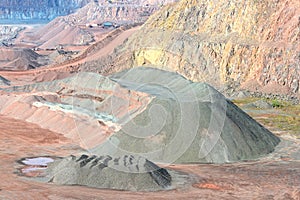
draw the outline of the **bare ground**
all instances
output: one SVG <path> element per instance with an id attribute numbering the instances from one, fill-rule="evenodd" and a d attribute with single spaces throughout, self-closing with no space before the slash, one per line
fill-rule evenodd
<path id="1" fill-rule="evenodd" d="M 0 137 L 0 199 L 10 200 L 19 199 L 115 199 L 200 199 L 280 199 L 285 200 L 289 199 L 300 200 L 300 162 L 292 158 L 281 156 L 273 156 L 255 161 L 231 164 L 218 165 L 202 164 L 180 165 L 173 165 L 167 167 L 190 174 L 192 178 L 190 183 L 173 190 L 157 192 L 136 192 L 109 190 L 89 188 L 80 186 L 60 186 L 48 183 L 40 183 L 18 175 L 18 168 L 21 166 L 16 161 L 23 157 L 46 156 L 65 156 L 78 153 L 81 150 L 78 145 L 56 133 L 41 128 L 36 125 L 2 116 L 0 116 L 0 124 L 1 128 Z M 298 143 L 293 142 L 295 147 L 299 146 L 299 140 Z"/>

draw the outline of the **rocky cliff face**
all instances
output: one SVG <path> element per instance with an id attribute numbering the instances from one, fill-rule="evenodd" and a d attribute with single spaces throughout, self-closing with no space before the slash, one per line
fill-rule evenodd
<path id="1" fill-rule="evenodd" d="M 83 25 L 93 23 L 101 23 L 105 21 L 126 22 L 130 21 L 131 22 L 142 22 L 146 21 L 151 14 L 158 9 L 158 6 L 144 6 L 143 4 L 139 5 L 135 5 L 131 4 L 127 5 L 119 4 L 100 4 L 93 2 L 87 5 L 73 14 L 66 17 L 64 19 L 72 23 L 79 24 Z"/>
<path id="2" fill-rule="evenodd" d="M 114 22 L 118 25 L 128 25 L 144 23 L 148 19 L 151 14 L 160 9 L 162 4 L 170 3 L 177 0 L 166 0 L 162 1 L 154 0 L 145 0 L 139 1 L 135 0 L 129 1 L 118 1 L 110 3 L 106 0 L 102 0 L 97 2 L 91 2 L 82 8 L 78 9 L 75 13 L 65 16 L 58 17 L 34 33 L 35 37 L 33 42 L 41 44 L 39 47 L 43 49 L 47 49 L 55 48 L 60 45 L 86 45 L 94 41 L 95 33 L 99 33 L 99 30 L 95 31 L 96 28 L 106 21 Z"/>
<path id="3" fill-rule="evenodd" d="M 194 81 L 206 81 L 221 89 L 225 87 L 238 88 L 284 94 L 300 95 L 299 87 L 300 71 L 300 4 L 298 0 L 281 0 L 223 1 L 186 0 L 166 7 L 152 16 L 138 33 L 133 36 L 122 46 L 118 48 L 113 56 L 114 61 L 113 68 L 104 66 L 104 71 L 108 73 L 125 68 L 151 64 L 164 69 L 175 71 Z"/>
<path id="4" fill-rule="evenodd" d="M 166 0 L 162 1 L 154 0 L 127 0 L 113 1 L 112 0 L 110 4 L 108 1 L 102 0 L 103 1 L 91 2 L 87 4 L 87 5 L 80 9 L 75 13 L 64 17 L 64 20 L 72 24 L 82 25 L 94 23 L 101 23 L 105 21 L 114 21 L 118 23 L 124 22 L 135 23 L 141 22 L 145 22 L 149 17 L 152 14 L 159 9 L 164 5 L 174 2 L 179 0 Z"/>
<path id="5" fill-rule="evenodd" d="M 75 10 L 87 4 L 90 0 L 42 0 L 38 1 L 32 0 L 0 0 L 0 19 L 13 20 L 50 20 L 60 15 L 66 15 L 71 13 Z"/>
<path id="6" fill-rule="evenodd" d="M 0 46 L 10 46 L 15 38 L 17 37 L 19 32 L 25 29 L 25 27 L 19 26 L 12 26 L 0 25 Z"/>
<path id="7" fill-rule="evenodd" d="M 42 0 L 37 3 L 35 0 L 23 0 L 25 1 L 15 0 L 10 1 L 8 0 L 2 0 L 0 3 L 0 20 L 51 20 L 58 16 L 67 15 L 72 13 L 78 9 L 83 7 L 89 3 L 93 2 L 95 9 L 91 11 L 97 11 L 98 8 L 103 9 L 112 14 L 115 12 L 117 17 L 119 12 L 122 16 L 122 12 L 131 13 L 135 13 L 137 8 L 143 6 L 148 8 L 145 12 L 145 16 L 151 14 L 149 7 L 156 7 L 177 1 L 179 0 L 165 0 L 161 1 L 155 0 L 115 0 L 111 1 L 107 0 Z M 135 12 L 130 12 L 131 10 L 128 11 L 128 7 L 132 7 Z M 84 11 L 91 10 L 89 9 Z"/>

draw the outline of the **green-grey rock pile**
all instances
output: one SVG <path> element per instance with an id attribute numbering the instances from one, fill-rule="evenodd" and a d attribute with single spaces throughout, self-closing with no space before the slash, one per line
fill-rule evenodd
<path id="1" fill-rule="evenodd" d="M 273 151 L 280 140 L 268 130 L 258 123 L 212 87 L 204 83 L 194 83 L 177 74 L 157 69 L 144 67 L 140 67 L 112 75 L 110 78 L 122 86 L 130 90 L 139 91 L 152 95 L 154 98 L 143 112 L 138 115 L 127 123 L 117 132 L 110 137 L 107 141 L 90 151 L 100 154 L 108 154 L 116 156 L 127 154 L 139 154 L 155 162 L 170 163 L 222 163 L 253 159 L 258 158 Z"/>
<path id="2" fill-rule="evenodd" d="M 91 155 L 89 156 L 84 154 L 80 156 L 70 156 L 56 161 L 48 165 L 47 171 L 50 182 L 65 185 L 82 185 L 92 187 L 136 191 L 154 191 L 167 189 L 171 187 L 172 183 L 172 178 L 166 169 L 161 168 L 150 161 L 140 156 L 126 155 L 119 157 L 112 157 L 108 155 L 102 156 Z"/>

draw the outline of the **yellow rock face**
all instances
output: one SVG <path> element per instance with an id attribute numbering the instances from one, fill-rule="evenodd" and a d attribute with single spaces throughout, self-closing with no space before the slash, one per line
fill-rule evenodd
<path id="1" fill-rule="evenodd" d="M 123 45 L 117 49 L 115 54 L 119 59 L 112 70 L 152 64 L 162 68 L 177 72 L 194 81 L 205 81 L 217 87 L 221 88 L 226 85 L 238 89 L 256 90 L 267 93 L 291 94 L 300 96 L 299 88 L 300 72 L 300 4 L 299 0 L 257 0 L 249 1 L 243 0 L 217 1 L 211 0 L 207 1 L 201 0 L 185 0 L 165 7 L 150 18 L 142 28 Z M 124 63 L 119 60 L 126 60 Z"/>
<path id="2" fill-rule="evenodd" d="M 136 65 L 139 66 L 147 64 L 160 65 L 164 64 L 163 63 L 163 59 L 162 59 L 164 55 L 165 55 L 163 50 L 155 49 L 150 49 L 146 50 L 146 49 L 144 50 L 135 52 L 136 61 Z"/>

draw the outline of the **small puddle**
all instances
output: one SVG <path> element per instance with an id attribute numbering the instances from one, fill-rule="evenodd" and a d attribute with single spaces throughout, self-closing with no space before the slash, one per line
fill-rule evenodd
<path id="1" fill-rule="evenodd" d="M 23 158 L 17 161 L 18 163 L 23 165 L 23 166 L 19 168 L 19 171 L 20 175 L 28 177 L 38 177 L 43 176 L 43 173 L 47 167 L 48 164 L 53 162 L 59 157 L 53 157 L 43 156 L 41 157 L 37 157 Z"/>
<path id="2" fill-rule="evenodd" d="M 20 160 L 21 163 L 25 165 L 40 166 L 47 166 L 48 163 L 54 162 L 54 158 L 48 157 L 35 157 L 33 158 L 24 158 Z"/>

